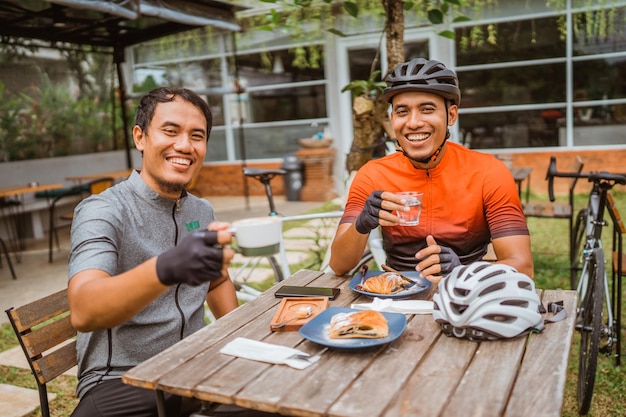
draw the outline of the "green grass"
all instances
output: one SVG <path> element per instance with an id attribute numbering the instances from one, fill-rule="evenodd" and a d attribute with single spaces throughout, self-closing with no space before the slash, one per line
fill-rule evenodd
<path id="1" fill-rule="evenodd" d="M 532 249 L 535 266 L 535 281 L 537 287 L 546 289 L 569 288 L 568 251 L 568 240 L 567 221 L 560 219 L 547 219 L 529 218 L 528 223 L 531 234 Z M 624 364 L 619 368 L 614 367 L 613 360 L 600 355 L 592 406 L 588 416 L 595 417 L 618 416 L 626 415 L 626 357 L 623 358 Z M 77 401 L 73 397 L 76 381 L 74 377 L 62 376 L 49 386 L 49 391 L 59 395 L 51 405 L 53 417 L 69 416 Z M 578 417 L 576 394 L 578 349 L 579 337 L 575 333 L 571 350 L 562 415 L 566 417 Z M 34 379 L 29 371 L 10 367 L 0 366 L 0 382 L 35 389 Z M 9 325 L 2 325 L 0 329 L 0 351 L 16 346 L 17 342 Z M 291 265 L 292 272 L 301 268 L 315 268 L 315 263 L 319 254 L 312 253 L 311 258 L 298 265 Z M 626 192 L 613 192 L 621 213 L 626 216 Z M 605 228 L 604 248 L 610 248 L 611 229 Z M 584 207 L 586 200 L 586 195 L 576 196 L 576 208 Z M 336 206 L 326 205 L 315 211 L 335 210 Z M 262 290 L 272 285 L 272 281 L 259 285 Z M 622 314 L 622 322 L 626 324 L 626 307 Z M 626 341 L 626 330 L 622 328 L 622 340 Z M 296 221 L 285 228 L 300 226 Z M 36 412 L 27 417 L 39 416 L 40 412 Z M 541 200 L 541 196 L 533 196 L 533 199 Z M 548 325 L 545 331 L 551 331 Z"/>

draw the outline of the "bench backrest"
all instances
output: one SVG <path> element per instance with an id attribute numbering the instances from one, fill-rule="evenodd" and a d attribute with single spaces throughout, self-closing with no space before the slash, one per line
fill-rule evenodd
<path id="1" fill-rule="evenodd" d="M 626 234 L 626 226 L 620 214 L 616 204 L 615 200 L 610 191 L 607 194 L 607 208 L 614 224 L 617 229 L 622 233 L 620 234 Z"/>
<path id="2" fill-rule="evenodd" d="M 42 410 L 42 416 L 49 416 L 46 384 L 77 364 L 76 347 L 75 337 L 77 333 L 70 323 L 69 304 L 66 289 L 60 291 L 35 301 L 16 308 L 10 307 L 6 312 L 37 382 Z"/>

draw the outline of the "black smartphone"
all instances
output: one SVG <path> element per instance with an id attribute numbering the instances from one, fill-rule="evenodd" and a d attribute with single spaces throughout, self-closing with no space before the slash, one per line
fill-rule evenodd
<path id="1" fill-rule="evenodd" d="M 322 287 L 314 287 L 294 286 L 284 285 L 278 289 L 275 294 L 276 297 L 314 297 L 319 296 L 328 297 L 332 300 L 336 298 L 340 291 L 340 288 Z"/>

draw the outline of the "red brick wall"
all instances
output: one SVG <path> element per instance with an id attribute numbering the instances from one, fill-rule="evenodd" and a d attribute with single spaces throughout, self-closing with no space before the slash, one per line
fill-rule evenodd
<path id="1" fill-rule="evenodd" d="M 241 164 L 205 164 L 200 173 L 195 187 L 201 192 L 203 196 L 241 196 L 245 195 L 244 190 L 244 177 Z M 248 195 L 265 195 L 265 189 L 263 184 L 254 178 L 246 177 L 248 189 Z M 271 185 L 273 194 L 278 195 L 284 195 L 284 178 L 280 175 L 271 180 Z M 270 169 L 278 169 L 281 165 L 280 161 L 275 163 L 247 163 L 246 166 L 250 167 Z"/>
<path id="2" fill-rule="evenodd" d="M 528 166 L 533 168 L 530 177 L 530 182 L 531 192 L 541 195 L 547 195 L 548 191 L 546 178 L 546 174 L 550 159 L 552 155 L 556 156 L 558 171 L 571 171 L 576 156 L 580 156 L 584 163 L 583 172 L 596 171 L 606 171 L 611 172 L 626 173 L 626 149 L 614 149 L 610 150 L 578 150 L 556 151 L 543 151 L 513 154 L 513 166 Z M 555 179 L 554 185 L 556 194 L 567 194 L 569 185 L 567 178 Z M 585 180 L 579 180 L 576 186 L 576 193 L 590 191 L 591 185 Z"/>
<path id="3" fill-rule="evenodd" d="M 557 156 L 557 167 L 559 171 L 570 171 L 575 157 L 580 156 L 584 163 L 583 172 L 603 170 L 622 173 L 626 172 L 626 149 L 613 149 L 611 150 L 576 150 L 542 151 L 506 154 L 499 154 L 512 159 L 513 166 L 528 166 L 533 168 L 530 177 L 531 192 L 541 195 L 547 195 L 547 182 L 545 178 L 551 154 Z M 243 177 L 241 164 L 205 164 L 202 169 L 196 186 L 205 196 L 216 195 L 244 195 Z M 260 182 L 252 178 L 247 178 L 249 195 L 264 195 L 264 188 Z M 272 190 L 275 195 L 284 195 L 284 177 L 276 177 L 271 182 Z M 555 193 L 560 194 L 566 194 L 568 190 L 568 179 L 556 179 L 555 184 Z M 274 163 L 248 163 L 247 166 L 254 167 L 275 169 L 281 166 L 280 162 Z M 589 191 L 590 187 L 586 181 L 579 181 L 576 187 L 577 192 Z"/>

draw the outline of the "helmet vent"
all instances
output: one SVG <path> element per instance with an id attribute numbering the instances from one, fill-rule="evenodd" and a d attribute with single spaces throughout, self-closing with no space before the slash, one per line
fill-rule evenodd
<path id="1" fill-rule="evenodd" d="M 482 292 L 479 293 L 479 297 L 481 297 L 487 294 L 491 293 L 495 291 L 498 291 L 506 287 L 506 283 L 502 282 L 498 282 L 500 283 L 495 283 L 482 291 Z"/>
<path id="2" fill-rule="evenodd" d="M 503 305 L 514 306 L 524 308 L 528 308 L 529 304 L 528 301 L 511 299 L 512 300 L 506 300 L 501 302 L 500 304 Z"/>
<path id="3" fill-rule="evenodd" d="M 532 290 L 532 285 L 530 282 L 518 281 L 518 287 L 522 289 L 531 290 Z"/>
<path id="4" fill-rule="evenodd" d="M 455 287 L 453 290 L 454 294 L 461 297 L 465 297 L 470 291 L 468 290 Z"/>
<path id="5" fill-rule="evenodd" d="M 485 319 L 497 322 L 506 323 L 510 323 L 515 322 L 516 318 L 512 316 L 500 314 L 491 314 L 489 315 L 485 315 L 484 317 Z"/>
<path id="6" fill-rule="evenodd" d="M 469 307 L 467 305 L 463 305 L 451 302 L 450 305 L 451 309 L 453 310 L 455 314 L 460 315 Z"/>

